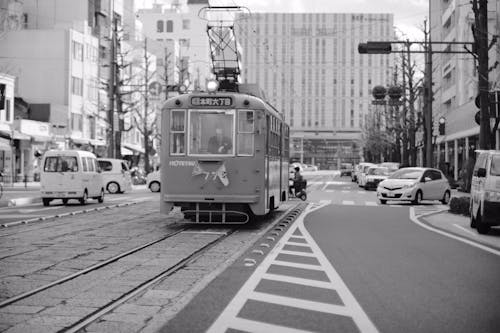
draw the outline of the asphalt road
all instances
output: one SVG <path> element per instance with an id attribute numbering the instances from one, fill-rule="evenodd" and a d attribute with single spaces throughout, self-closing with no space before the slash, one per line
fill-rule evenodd
<path id="1" fill-rule="evenodd" d="M 246 261 L 252 258 L 253 252 L 246 254 L 213 281 L 174 318 L 163 327 L 162 332 L 224 331 L 301 332 L 310 331 L 323 332 L 498 332 L 500 297 L 500 252 L 495 250 L 488 251 L 424 228 L 410 218 L 411 211 L 417 215 L 438 212 L 446 207 L 437 202 L 429 202 L 417 207 L 405 204 L 378 205 L 374 192 L 366 192 L 350 182 L 347 177 L 331 179 L 322 175 L 309 178 L 309 212 L 280 234 L 281 239 L 273 241 L 267 234 L 255 244 L 254 249 L 267 245 L 273 249 L 255 268 L 249 268 Z"/>

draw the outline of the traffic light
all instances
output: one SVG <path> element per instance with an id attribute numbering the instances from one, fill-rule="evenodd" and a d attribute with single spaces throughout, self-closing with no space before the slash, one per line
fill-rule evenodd
<path id="1" fill-rule="evenodd" d="M 389 54 L 392 52 L 392 48 L 391 43 L 383 42 L 369 42 L 365 43 L 359 43 L 358 46 L 358 53 L 361 54 Z"/>
<path id="2" fill-rule="evenodd" d="M 441 117 L 439 120 L 439 125 L 438 129 L 439 131 L 439 135 L 445 135 L 445 127 L 446 121 L 444 117 Z"/>

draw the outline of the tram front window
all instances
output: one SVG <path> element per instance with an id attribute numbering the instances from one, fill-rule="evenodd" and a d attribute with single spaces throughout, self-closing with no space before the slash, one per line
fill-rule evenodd
<path id="1" fill-rule="evenodd" d="M 190 110 L 189 153 L 196 155 L 234 155 L 234 111 L 230 110 L 226 111 L 221 110 L 217 111 L 211 110 L 207 111 L 201 110 Z"/>

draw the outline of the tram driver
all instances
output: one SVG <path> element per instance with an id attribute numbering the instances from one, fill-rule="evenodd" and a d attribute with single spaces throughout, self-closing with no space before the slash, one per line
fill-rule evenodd
<path id="1" fill-rule="evenodd" d="M 223 132 L 221 128 L 216 128 L 216 135 L 211 137 L 209 140 L 208 145 L 208 151 L 213 154 L 226 154 L 231 153 L 232 145 L 231 139 L 226 136 L 223 135 Z"/>

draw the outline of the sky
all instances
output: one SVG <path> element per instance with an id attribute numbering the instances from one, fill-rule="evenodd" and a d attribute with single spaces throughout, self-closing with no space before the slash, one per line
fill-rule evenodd
<path id="1" fill-rule="evenodd" d="M 396 33 L 401 36 L 402 32 L 406 35 L 405 39 L 416 40 L 423 40 L 423 31 L 424 21 L 429 15 L 429 0 L 209 0 L 211 5 L 215 6 L 220 5 L 233 5 L 244 6 L 250 9 L 251 12 L 293 12 L 297 13 L 318 12 L 347 13 L 390 13 L 394 14 L 394 22 L 396 29 Z M 163 0 L 138 0 L 139 5 L 149 8 L 154 1 L 162 4 Z"/>

